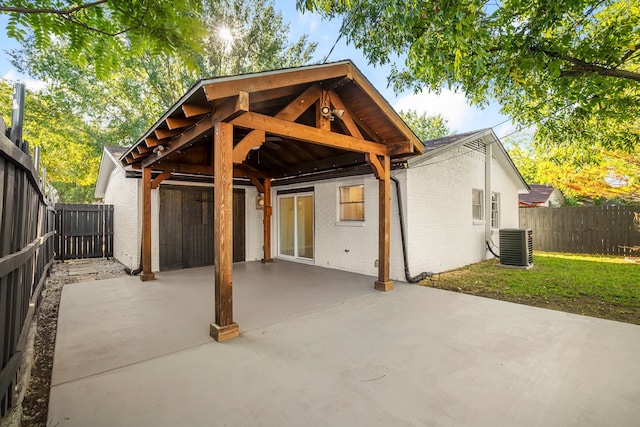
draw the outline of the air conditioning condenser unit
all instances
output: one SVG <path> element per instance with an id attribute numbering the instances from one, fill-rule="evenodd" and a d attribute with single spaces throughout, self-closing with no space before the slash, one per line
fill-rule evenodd
<path id="1" fill-rule="evenodd" d="M 532 230 L 528 229 L 499 229 L 500 249 L 500 265 L 502 266 L 528 269 L 533 266 L 533 241 Z"/>

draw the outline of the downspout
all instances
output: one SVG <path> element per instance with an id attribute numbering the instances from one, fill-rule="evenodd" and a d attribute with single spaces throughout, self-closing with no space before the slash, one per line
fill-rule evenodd
<path id="1" fill-rule="evenodd" d="M 492 174 L 492 152 L 493 144 L 485 142 L 485 187 L 484 191 L 485 199 L 485 243 L 491 252 L 490 244 L 492 240 L 491 227 L 491 219 L 492 208 L 491 204 L 492 200 L 492 184 L 491 180 Z"/>
<path id="2" fill-rule="evenodd" d="M 404 221 L 403 206 L 401 196 L 400 184 L 397 178 L 391 176 L 390 178 L 395 184 L 399 218 L 403 258 L 404 264 L 404 270 L 405 278 L 408 283 L 417 283 L 433 275 L 433 273 L 427 272 L 422 272 L 416 276 L 412 277 L 409 271 L 408 257 L 406 243 L 406 238 Z"/>

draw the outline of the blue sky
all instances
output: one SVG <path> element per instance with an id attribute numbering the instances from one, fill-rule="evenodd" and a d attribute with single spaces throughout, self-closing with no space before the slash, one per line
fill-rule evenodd
<path id="1" fill-rule="evenodd" d="M 458 133 L 481 128 L 493 127 L 497 135 L 501 137 L 513 131 L 514 126 L 509 122 L 496 126 L 508 118 L 499 113 L 499 106 L 494 103 L 482 110 L 468 105 L 463 94 L 444 89 L 440 95 L 423 92 L 419 94 L 408 92 L 397 94 L 386 84 L 390 67 L 375 67 L 369 64 L 360 52 L 352 46 L 348 46 L 341 37 L 327 61 L 350 59 L 380 92 L 396 110 L 412 109 L 429 114 L 441 114 L 448 120 L 450 128 Z M 321 61 L 328 55 L 339 34 L 340 21 L 324 21 L 314 14 L 308 13 L 303 14 L 297 11 L 293 0 L 275 0 L 276 8 L 281 10 L 285 21 L 290 23 L 290 38 L 296 39 L 306 32 L 311 40 L 318 43 L 314 61 Z M 20 47 L 18 43 L 6 37 L 6 16 L 0 14 L 0 76 L 10 80 L 21 80 L 33 88 L 42 87 L 42 83 L 20 74 L 11 66 L 6 50 Z"/>

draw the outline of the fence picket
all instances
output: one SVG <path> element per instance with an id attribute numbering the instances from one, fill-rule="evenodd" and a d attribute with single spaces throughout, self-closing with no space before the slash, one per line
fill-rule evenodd
<path id="1" fill-rule="evenodd" d="M 56 238 L 56 260 L 104 257 L 113 257 L 113 205 L 56 204 L 56 222 L 59 226 Z"/>
<path id="2" fill-rule="evenodd" d="M 612 255 L 640 256 L 640 207 L 634 206 L 597 206 L 591 207 L 531 208 L 519 208 L 520 227 L 532 229 L 534 234 L 534 250 Z"/>
<path id="3" fill-rule="evenodd" d="M 4 415 L 13 402 L 16 382 L 28 331 L 31 321 L 40 301 L 40 296 L 45 279 L 53 262 L 52 244 L 54 225 L 53 218 L 47 214 L 47 201 L 30 157 L 4 136 L 4 132 L 0 132 L 0 369 L 0 416 Z M 0 129 L 4 129 L 4 123 L 0 118 Z"/>

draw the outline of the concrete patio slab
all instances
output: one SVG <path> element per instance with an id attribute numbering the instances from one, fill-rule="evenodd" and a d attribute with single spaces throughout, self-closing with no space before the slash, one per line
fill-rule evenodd
<path id="1" fill-rule="evenodd" d="M 638 326 L 541 309 L 416 286 L 399 284 L 389 293 L 372 291 L 373 278 L 283 262 L 268 266 L 252 263 L 234 266 L 234 300 L 241 336 L 223 344 L 212 341 L 207 334 L 212 314 L 211 268 L 158 274 L 159 280 L 145 284 L 127 279 L 72 285 L 63 288 L 48 425 L 64 426 L 211 426 L 215 425 L 248 426 L 352 425 L 357 426 L 486 426 L 507 425 L 530 426 L 635 426 L 640 418 L 640 330 Z M 328 275 L 316 282 L 315 276 Z"/>

